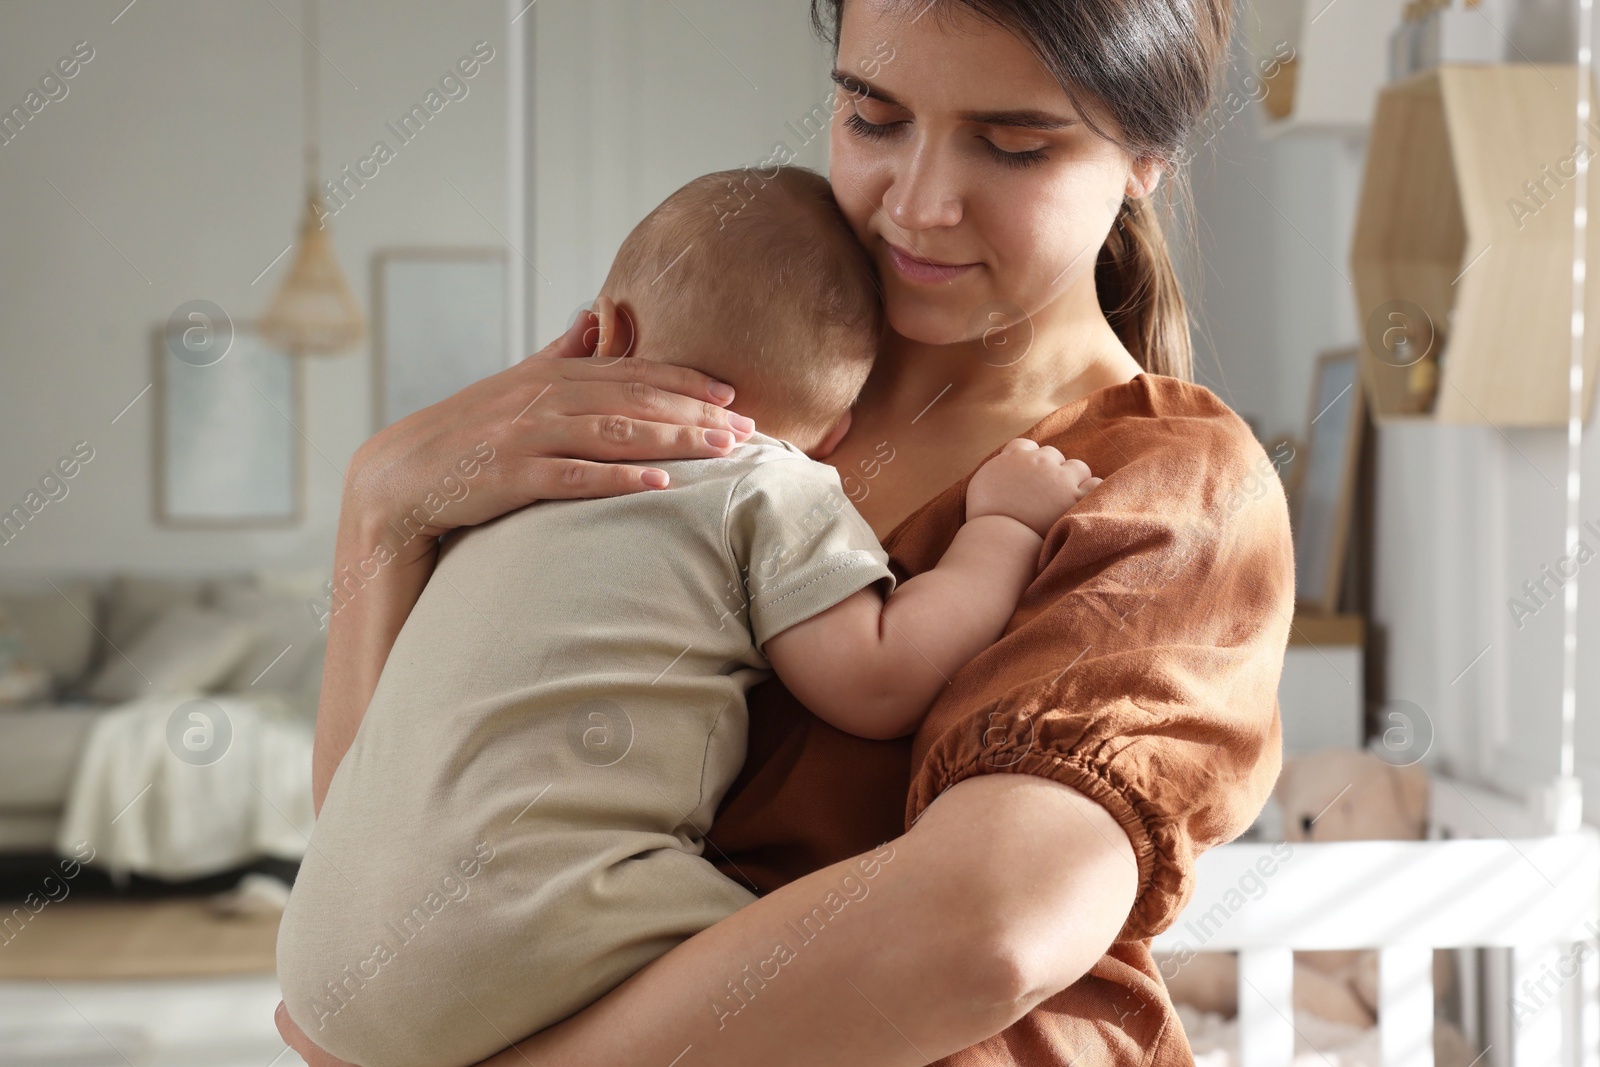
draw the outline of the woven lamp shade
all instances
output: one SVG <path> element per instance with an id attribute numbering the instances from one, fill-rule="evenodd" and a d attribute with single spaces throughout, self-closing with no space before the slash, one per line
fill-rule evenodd
<path id="1" fill-rule="evenodd" d="M 295 256 L 285 279 L 257 325 L 261 335 L 285 351 L 298 356 L 327 356 L 341 353 L 362 342 L 366 336 L 366 318 L 334 256 L 327 230 L 318 222 L 322 216 L 320 196 L 313 190 L 308 197 Z"/>

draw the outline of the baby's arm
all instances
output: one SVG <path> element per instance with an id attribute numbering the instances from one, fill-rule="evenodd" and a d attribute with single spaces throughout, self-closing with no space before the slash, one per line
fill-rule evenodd
<path id="1" fill-rule="evenodd" d="M 1058 450 L 1019 437 L 975 473 L 968 487 L 967 520 L 935 567 L 899 585 L 886 600 L 875 586 L 863 589 L 830 608 L 771 637 L 762 650 L 791 693 L 820 718 L 857 736 L 884 740 L 912 732 L 951 676 L 1001 636 L 1021 596 L 1033 579 L 1044 536 L 1059 516 L 1098 482 L 1080 461 L 1065 459 Z"/>

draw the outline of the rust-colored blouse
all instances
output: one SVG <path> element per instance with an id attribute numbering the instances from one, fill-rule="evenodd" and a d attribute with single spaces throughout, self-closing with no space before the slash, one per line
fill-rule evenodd
<path id="1" fill-rule="evenodd" d="M 969 776 L 1000 772 L 1037 774 L 1061 782 L 1103 805 L 1125 828 L 1138 859 L 1137 899 L 1117 940 L 1085 976 L 998 1035 L 938 1062 L 945 1067 L 1191 1067 L 1194 1058 L 1149 951 L 1149 939 L 1170 925 L 1191 895 L 1195 856 L 1242 833 L 1258 814 L 1281 768 L 1281 736 L 1276 695 L 1292 616 L 1294 579 L 1288 508 L 1276 470 L 1246 424 L 1208 389 L 1169 376 L 1142 374 L 1058 408 L 1024 435 L 1084 461 L 1104 482 L 1056 523 L 1042 549 L 1042 567 L 1000 640 L 957 673 L 914 736 L 888 741 L 857 739 L 814 717 L 774 678 L 751 690 L 748 762 L 721 805 L 706 854 L 726 873 L 763 894 L 813 870 L 867 851 L 899 836 L 944 789 Z M 967 476 L 902 521 L 884 543 L 901 581 L 933 567 L 963 521 Z"/>

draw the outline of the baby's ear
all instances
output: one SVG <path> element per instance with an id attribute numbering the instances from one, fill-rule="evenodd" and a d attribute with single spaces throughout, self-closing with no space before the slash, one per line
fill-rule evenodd
<path id="1" fill-rule="evenodd" d="M 602 295 L 595 300 L 593 309 L 599 321 L 598 336 L 595 352 L 596 357 L 607 359 L 617 359 L 626 357 L 632 354 L 636 337 L 632 316 L 625 306 L 617 303 L 610 297 Z"/>
<path id="2" fill-rule="evenodd" d="M 807 452 L 808 457 L 817 460 L 824 460 L 832 453 L 848 431 L 852 420 L 852 411 L 847 409 L 824 438 L 813 448 Z"/>

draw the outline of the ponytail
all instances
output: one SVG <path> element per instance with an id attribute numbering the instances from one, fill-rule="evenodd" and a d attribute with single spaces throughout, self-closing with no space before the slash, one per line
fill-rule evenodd
<path id="1" fill-rule="evenodd" d="M 1127 350 L 1147 372 L 1193 382 L 1192 354 L 1187 309 L 1152 198 L 1125 198 L 1096 263 L 1095 276 L 1098 299 L 1105 316 Z"/>

